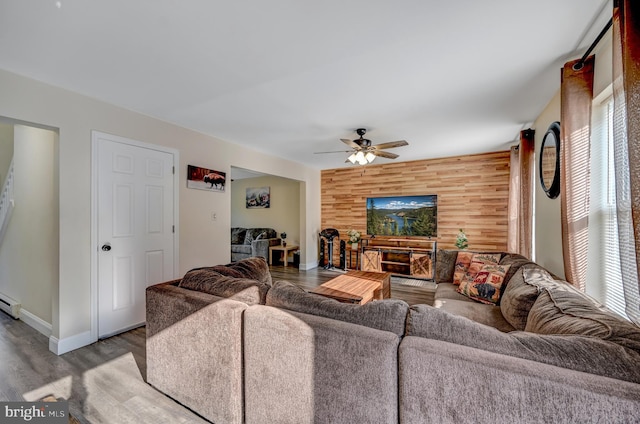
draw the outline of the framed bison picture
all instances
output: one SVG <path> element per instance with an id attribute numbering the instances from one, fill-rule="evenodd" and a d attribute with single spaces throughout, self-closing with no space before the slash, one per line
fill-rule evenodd
<path id="1" fill-rule="evenodd" d="M 199 189 L 204 190 L 221 192 L 225 192 L 226 173 L 224 172 L 188 165 L 187 182 L 187 188 Z"/>

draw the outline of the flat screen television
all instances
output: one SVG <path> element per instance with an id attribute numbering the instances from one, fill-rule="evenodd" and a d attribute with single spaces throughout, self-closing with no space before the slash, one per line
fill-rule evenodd
<path id="1" fill-rule="evenodd" d="M 418 196 L 402 196 L 367 198 L 367 235 L 386 236 L 414 236 L 437 237 L 437 195 L 420 195 Z"/>

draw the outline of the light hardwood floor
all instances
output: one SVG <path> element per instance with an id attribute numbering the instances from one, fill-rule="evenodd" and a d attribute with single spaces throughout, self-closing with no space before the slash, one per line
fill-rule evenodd
<path id="1" fill-rule="evenodd" d="M 52 395 L 61 400 L 68 400 L 71 414 L 82 423 L 205 423 L 203 419 L 146 384 L 145 328 L 141 327 L 59 356 L 49 352 L 47 338 L 24 323 L 0 312 L 0 401 L 33 401 Z M 294 267 L 275 267 L 271 269 L 274 280 L 288 280 L 306 289 L 311 289 L 338 275 L 334 272 L 321 269 L 300 272 Z M 392 297 L 405 300 L 409 303 L 429 303 L 433 295 L 432 291 L 419 287 L 396 285 L 392 285 Z"/>

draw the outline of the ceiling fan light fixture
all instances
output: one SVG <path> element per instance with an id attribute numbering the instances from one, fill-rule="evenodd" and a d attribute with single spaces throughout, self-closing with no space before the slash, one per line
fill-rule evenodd
<path id="1" fill-rule="evenodd" d="M 364 165 L 367 164 L 367 161 L 363 152 L 362 151 L 358 151 L 356 154 L 356 160 L 360 165 Z"/>
<path id="2" fill-rule="evenodd" d="M 371 152 L 367 152 L 365 156 L 365 158 L 368 163 L 372 163 L 375 160 L 376 156 L 376 155 Z"/>
<path id="3" fill-rule="evenodd" d="M 349 161 L 353 164 L 355 164 L 356 160 L 356 155 L 357 157 L 356 153 L 352 153 L 348 158 Z"/>

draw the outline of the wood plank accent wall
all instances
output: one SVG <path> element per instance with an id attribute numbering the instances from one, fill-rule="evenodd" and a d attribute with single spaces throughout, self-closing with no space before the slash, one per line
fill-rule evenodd
<path id="1" fill-rule="evenodd" d="M 438 211 L 437 236 L 438 248 L 455 248 L 455 240 L 459 229 L 463 228 L 466 232 L 471 250 L 504 251 L 507 246 L 508 200 L 509 182 L 509 151 L 417 161 L 399 162 L 326 170 L 321 171 L 321 228 L 338 228 L 342 240 L 348 240 L 346 232 L 353 228 L 366 235 L 366 198 L 408 195 L 425 195 L 436 194 L 438 198 Z M 339 264 L 334 257 L 334 264 Z"/>

